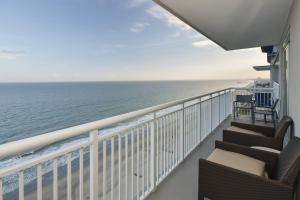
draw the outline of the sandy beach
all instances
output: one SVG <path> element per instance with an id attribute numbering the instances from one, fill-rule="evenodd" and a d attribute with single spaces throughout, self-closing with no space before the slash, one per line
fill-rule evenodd
<path id="1" fill-rule="evenodd" d="M 125 158 L 126 154 L 125 149 L 125 141 L 122 139 L 121 161 L 121 193 L 123 197 L 126 193 L 125 182 L 127 182 L 127 193 L 129 200 L 132 196 L 132 190 L 131 186 L 133 177 L 133 192 L 135 197 L 137 193 L 137 151 L 136 138 L 135 136 L 134 151 L 134 158 L 133 175 L 131 169 L 132 156 L 131 151 L 131 140 L 128 141 L 128 151 L 127 180 L 125 180 Z M 146 139 L 144 145 L 144 172 L 142 172 L 142 143 L 140 139 L 139 156 L 139 190 L 142 195 L 142 181 L 144 175 L 144 192 L 150 184 L 149 176 L 150 172 L 150 167 L 147 168 L 148 161 L 147 156 L 147 146 Z M 63 200 L 67 199 L 67 167 L 65 165 L 59 167 L 58 172 L 58 199 Z M 72 200 L 79 200 L 79 158 L 77 158 L 72 161 Z M 43 175 L 43 188 L 42 192 L 43 196 L 43 200 L 53 200 L 53 173 L 50 172 Z M 107 144 L 106 161 L 106 199 L 111 199 L 111 144 Z M 88 152 L 84 154 L 84 166 L 83 175 L 84 185 L 83 183 L 84 191 L 84 199 L 89 199 L 89 154 Z M 118 199 L 119 191 L 118 170 L 118 144 L 115 140 L 114 161 L 114 188 L 113 199 Z M 99 175 L 98 179 L 100 187 L 99 190 L 99 199 L 103 199 L 103 146 L 99 142 Z M 25 200 L 30 200 L 37 199 L 36 186 L 37 184 L 35 180 L 25 185 L 24 191 L 25 195 Z M 18 200 L 18 190 L 15 190 L 4 195 L 4 200 Z"/>

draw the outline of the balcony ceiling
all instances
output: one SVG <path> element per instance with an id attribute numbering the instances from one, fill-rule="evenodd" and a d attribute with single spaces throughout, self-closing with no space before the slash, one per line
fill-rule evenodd
<path id="1" fill-rule="evenodd" d="M 241 49 L 246 48 L 265 46 L 271 45 L 279 43 L 282 34 L 286 23 L 293 0 L 153 0 L 182 20 L 199 32 L 215 42 L 227 50 Z"/>

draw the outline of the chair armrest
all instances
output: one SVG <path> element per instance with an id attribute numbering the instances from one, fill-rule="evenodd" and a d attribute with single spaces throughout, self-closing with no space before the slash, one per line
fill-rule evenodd
<path id="1" fill-rule="evenodd" d="M 232 120 L 231 125 L 234 126 L 245 129 L 261 133 L 268 137 L 274 137 L 275 129 L 274 127 L 263 126 L 255 124 L 250 124 L 234 121 L 233 122 Z"/>
<path id="2" fill-rule="evenodd" d="M 199 199 L 203 199 L 204 196 L 210 199 L 227 200 L 283 200 L 293 200 L 293 188 L 287 185 L 281 183 L 277 181 L 261 177 L 215 163 L 206 160 L 200 159 L 199 162 L 199 175 L 198 179 L 199 195 Z"/>
<path id="3" fill-rule="evenodd" d="M 276 149 L 281 151 L 283 147 L 282 141 L 278 139 L 269 137 L 266 137 L 248 134 L 238 132 L 234 131 L 226 130 L 227 129 L 223 130 L 223 141 L 248 146 L 261 146 Z"/>
<path id="4" fill-rule="evenodd" d="M 278 158 L 278 154 L 261 150 L 256 149 L 245 146 L 234 144 L 226 142 L 216 141 L 215 143 L 215 147 L 220 149 L 233 152 L 238 153 L 257 159 L 265 162 L 266 164 L 266 169 L 269 175 L 273 173 L 272 172 L 277 162 Z"/>

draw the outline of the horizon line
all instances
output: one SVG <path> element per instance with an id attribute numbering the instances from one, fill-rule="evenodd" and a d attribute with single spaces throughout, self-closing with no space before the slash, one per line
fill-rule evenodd
<path id="1" fill-rule="evenodd" d="M 94 80 L 90 81 L 19 81 L 21 82 L 15 81 L 9 81 L 1 82 L 0 80 L 0 84 L 19 83 L 88 83 L 107 82 L 162 82 L 181 81 L 236 81 L 251 80 L 255 80 L 259 78 L 248 78 L 246 79 L 187 79 L 185 80 L 181 79 L 163 80 L 165 79 L 157 80 L 114 80 L 92 81 Z M 260 78 L 260 79 L 264 80 L 268 78 Z"/>

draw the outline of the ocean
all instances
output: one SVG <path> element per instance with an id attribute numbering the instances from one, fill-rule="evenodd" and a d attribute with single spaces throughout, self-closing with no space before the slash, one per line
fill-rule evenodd
<path id="1" fill-rule="evenodd" d="M 6 143 L 68 127 L 106 118 L 132 111 L 172 101 L 199 95 L 230 87 L 247 85 L 250 81 L 219 81 L 156 81 L 134 82 L 109 82 L 53 83 L 4 83 L 0 84 L 0 144 Z M 0 161 L 0 168 L 9 166 L 51 151 L 54 151 L 69 143 L 53 145 L 41 151 L 28 153 Z"/>
<path id="2" fill-rule="evenodd" d="M 136 110 L 172 101 L 203 94 L 233 86 L 242 83 L 235 81 L 155 81 L 151 82 L 99 82 L 77 83 L 16 83 L 0 84 L 0 144 L 9 142 L 33 136 L 60 129 L 98 120 Z"/>

